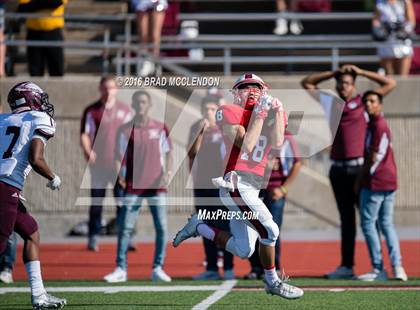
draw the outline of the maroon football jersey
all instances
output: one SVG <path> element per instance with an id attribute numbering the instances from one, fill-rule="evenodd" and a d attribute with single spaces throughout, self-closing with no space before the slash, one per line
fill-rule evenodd
<path id="1" fill-rule="evenodd" d="M 134 125 L 134 122 L 130 122 L 122 126 L 118 134 L 119 157 L 123 158 L 122 165 L 125 170 L 125 175 L 127 186 L 126 191 L 131 194 L 142 194 L 146 190 L 165 190 L 160 187 L 161 179 L 163 172 L 166 153 L 172 149 L 172 144 L 169 138 L 169 133 L 165 125 L 157 120 L 150 119 L 145 126 Z"/>
<path id="2" fill-rule="evenodd" d="M 192 172 L 194 187 L 196 189 L 214 188 L 211 179 L 220 176 L 223 172 L 223 162 L 225 151 L 222 134 L 218 126 L 216 126 L 206 130 L 203 134 L 202 143 L 193 163 Z M 200 130 L 201 120 L 191 127 L 190 137 L 190 141 L 196 140 L 194 134 Z"/>
<path id="3" fill-rule="evenodd" d="M 117 132 L 120 126 L 129 121 L 131 117 L 131 108 L 127 105 L 121 102 L 117 101 L 112 108 L 108 109 L 99 101 L 97 101 L 84 110 L 81 122 L 81 132 L 89 135 L 93 148 L 97 156 L 95 165 L 105 169 L 114 168 L 115 162 L 114 152 Z"/>
<path id="4" fill-rule="evenodd" d="M 366 138 L 366 156 L 371 152 L 376 152 L 377 154 L 375 161 L 370 169 L 368 179 L 364 181 L 364 185 L 373 191 L 392 191 L 397 189 L 397 171 L 392 147 L 391 140 L 391 133 L 384 116 L 382 114 L 371 117 Z"/>
<path id="5" fill-rule="evenodd" d="M 267 161 L 267 157 L 271 147 L 269 139 L 269 134 L 270 128 L 267 127 L 268 117 L 265 121 L 261 134 L 253 150 L 249 153 L 241 152 L 240 148 L 233 144 L 228 138 L 224 136 L 224 140 L 226 147 L 225 163 L 226 163 L 225 173 L 235 170 L 251 173 L 261 176 L 264 176 L 264 172 Z M 227 105 L 224 105 L 217 110 L 216 119 L 221 129 L 224 124 L 235 125 L 241 125 L 247 129 L 252 115 L 252 111 L 244 109 L 238 105 L 231 104 Z"/>
<path id="6" fill-rule="evenodd" d="M 272 148 L 270 154 L 270 155 L 274 157 L 277 164 L 273 167 L 272 171 L 266 171 L 266 179 L 268 179 L 268 184 L 267 189 L 270 189 L 278 187 L 282 185 L 289 175 L 292 168 L 295 163 L 300 161 L 300 154 L 295 140 L 290 132 L 286 131 L 285 136 L 284 142 L 280 148 Z"/>
<path id="7" fill-rule="evenodd" d="M 364 140 L 366 135 L 367 123 L 367 118 L 365 115 L 365 109 L 362 100 L 362 95 L 360 94 L 355 97 L 345 102 L 344 107 L 335 105 L 334 104 L 333 109 L 343 109 L 342 115 L 338 127 L 332 146 L 331 153 L 331 158 L 335 160 L 344 160 L 363 157 L 364 151 Z"/>

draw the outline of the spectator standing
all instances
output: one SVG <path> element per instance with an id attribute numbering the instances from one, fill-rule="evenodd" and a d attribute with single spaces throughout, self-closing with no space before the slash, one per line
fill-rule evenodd
<path id="1" fill-rule="evenodd" d="M 391 75 L 395 74 L 405 76 L 409 74 L 413 52 L 411 36 L 413 35 L 416 21 L 412 1 L 410 0 L 378 0 L 376 6 L 372 23 L 374 38 L 379 41 L 383 41 L 377 52 L 381 60 L 381 67 L 384 68 L 387 74 Z"/>
<path id="2" fill-rule="evenodd" d="M 279 17 L 276 21 L 276 26 L 274 30 L 273 29 L 274 34 L 279 35 L 286 35 L 290 29 L 291 33 L 295 35 L 299 35 L 304 31 L 303 26 L 300 20 L 294 19 L 291 20 L 288 28 L 288 23 L 287 19 L 283 17 Z M 286 0 L 276 0 L 277 13 L 285 13 L 287 10 L 287 5 Z M 289 0 L 289 7 L 291 12 L 297 12 L 298 0 Z"/>
<path id="3" fill-rule="evenodd" d="M 116 83 L 112 76 L 105 76 L 100 81 L 99 86 L 100 98 L 84 110 L 81 122 L 80 140 L 85 159 L 88 161 L 89 167 L 91 174 L 91 196 L 93 201 L 89 213 L 88 249 L 94 251 L 99 251 L 97 240 L 101 230 L 102 214 L 102 203 L 106 194 L 106 190 L 108 183 L 115 184 L 117 173 L 115 166 L 114 150 L 118 127 L 130 120 L 132 116 L 131 110 L 129 106 L 117 100 L 117 93 L 118 91 Z M 118 190 L 118 186 L 115 186 L 114 191 L 115 198 L 119 196 Z"/>
<path id="4" fill-rule="evenodd" d="M 279 149 L 272 149 L 269 156 L 265 177 L 268 181 L 267 189 L 263 192 L 264 202 L 267 206 L 275 221 L 279 228 L 280 233 L 283 220 L 283 213 L 287 197 L 288 189 L 299 172 L 301 165 L 300 156 L 296 142 L 290 132 L 286 130 L 284 142 Z M 263 268 L 261 265 L 258 251 L 256 251 L 249 259 L 251 266 L 251 272 L 246 275 L 244 279 L 261 279 L 263 275 Z M 281 244 L 280 234 L 278 239 L 275 246 L 275 266 L 277 271 L 281 270 L 280 266 Z"/>
<path id="5" fill-rule="evenodd" d="M 68 0 L 51 0 L 47 1 L 39 0 L 20 0 L 18 11 L 22 13 L 32 13 L 49 15 L 45 17 L 28 18 L 26 22 L 27 34 L 27 40 L 48 41 L 62 42 L 64 40 L 63 36 L 64 22 L 64 10 Z M 64 51 L 63 47 L 51 47 L 27 46 L 27 53 L 29 72 L 31 76 L 43 76 L 46 67 L 50 76 L 64 76 Z"/>
<path id="6" fill-rule="evenodd" d="M 219 176 L 223 169 L 223 162 L 226 150 L 223 141 L 222 133 L 216 123 L 216 112 L 220 105 L 220 97 L 215 95 L 205 97 L 202 102 L 201 111 L 203 118 L 194 124 L 191 128 L 189 136 L 189 144 L 190 148 L 188 151 L 189 162 L 193 177 L 194 187 L 194 195 L 196 198 L 196 211 L 203 210 L 211 212 L 220 209 L 227 211 L 219 199 L 219 190 L 212 184 L 211 179 Z M 193 278 L 195 280 L 216 280 L 221 278 L 219 273 L 217 264 L 219 251 L 223 251 L 223 259 L 224 279 L 234 279 L 233 264 L 233 255 L 225 250 L 219 250 L 215 244 L 204 238 L 203 242 L 207 264 L 205 272 L 201 273 Z M 229 226 L 229 220 L 214 220 L 206 221 L 208 224 L 223 230 L 230 231 Z M 219 201 L 219 203 L 205 204 L 204 199 L 211 199 Z"/>
<path id="7" fill-rule="evenodd" d="M 131 3 L 136 13 L 140 48 L 140 54 L 151 54 L 157 58 L 160 56 L 160 48 L 161 34 L 165 17 L 165 12 L 168 8 L 168 4 L 167 0 L 131 0 Z M 141 76 L 146 76 L 154 74 L 156 67 L 152 61 L 146 59 L 143 63 L 142 67 L 138 73 Z M 151 47 L 147 46 L 151 44 Z"/>
<path id="8" fill-rule="evenodd" d="M 170 282 L 171 278 L 164 272 L 163 267 L 166 254 L 167 232 L 167 222 L 166 189 L 172 173 L 172 146 L 166 126 L 162 123 L 149 117 L 149 112 L 152 106 L 151 95 L 146 91 L 136 91 L 132 97 L 132 107 L 135 111 L 135 115 L 132 121 L 120 127 L 117 137 L 116 154 L 117 165 L 121 167 L 119 175 L 119 184 L 124 189 L 123 204 L 117 218 L 118 225 L 117 266 L 113 272 L 105 276 L 104 280 L 108 282 L 127 282 L 127 253 L 130 237 L 133 231 L 143 200 L 147 201 L 152 215 L 156 233 L 154 262 L 153 260 L 152 280 Z"/>
<path id="9" fill-rule="evenodd" d="M 377 233 L 375 223 L 378 221 L 381 232 L 384 234 L 389 254 L 393 269 L 394 278 L 405 281 L 407 280 L 407 276 L 403 267 L 402 262 L 398 237 L 394 227 L 393 220 L 395 197 L 397 186 L 397 170 L 392 147 L 390 130 L 382 112 L 382 95 L 374 91 L 369 91 L 364 94 L 362 99 L 369 117 L 369 124 L 366 138 L 365 151 L 365 162 L 356 186 L 356 190 L 361 187 L 360 196 L 360 213 L 361 225 L 369 252 L 372 265 L 372 271 L 359 276 L 358 279 L 366 281 L 387 280 L 387 273 L 384 266 L 380 242 L 380 237 Z"/>
<path id="10" fill-rule="evenodd" d="M 362 94 L 358 94 L 355 86 L 356 76 L 362 76 L 381 85 L 375 91 L 384 96 L 391 92 L 396 85 L 394 80 L 370 71 L 363 70 L 353 65 L 344 65 L 337 72 L 328 71 L 307 76 L 302 81 L 302 85 L 305 89 L 314 91 L 318 89 L 317 84 L 335 77 L 336 83 L 336 91 L 342 101 L 338 102 L 330 94 L 322 92 L 312 93 L 325 109 L 327 115 L 335 116 L 334 111 L 342 111 L 340 120 L 331 119 L 330 123 L 338 123 L 337 131 L 332 144 L 331 153 L 332 164 L 329 175 L 340 215 L 341 229 L 341 265 L 334 271 L 329 273 L 325 276 L 330 279 L 345 278 L 353 278 L 353 273 L 356 231 L 356 206 L 358 202 L 358 197 L 354 190 L 356 179 L 361 170 L 364 160 L 364 140 L 366 135 L 367 125 L 364 106 L 362 102 Z"/>

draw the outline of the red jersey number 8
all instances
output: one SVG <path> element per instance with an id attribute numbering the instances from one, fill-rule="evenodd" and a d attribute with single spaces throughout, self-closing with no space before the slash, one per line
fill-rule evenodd
<path id="1" fill-rule="evenodd" d="M 218 110 L 216 113 L 216 121 L 222 121 L 223 117 L 223 112 L 222 110 Z"/>
<path id="2" fill-rule="evenodd" d="M 260 162 L 263 158 L 264 157 L 265 149 L 267 145 L 267 137 L 265 136 L 260 136 L 254 149 L 252 153 L 252 160 L 256 162 Z M 242 153 L 240 159 L 245 160 L 249 160 L 249 157 L 247 153 Z"/>

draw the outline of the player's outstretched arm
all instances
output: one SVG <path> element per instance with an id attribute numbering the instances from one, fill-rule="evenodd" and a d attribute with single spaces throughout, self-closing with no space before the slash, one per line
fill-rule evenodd
<path id="1" fill-rule="evenodd" d="M 61 183 L 60 178 L 52 172 L 45 160 L 44 155 L 44 142 L 38 138 L 33 138 L 30 145 L 29 156 L 29 162 L 36 173 L 37 173 L 49 180 L 47 186 L 53 189 L 57 189 Z"/>

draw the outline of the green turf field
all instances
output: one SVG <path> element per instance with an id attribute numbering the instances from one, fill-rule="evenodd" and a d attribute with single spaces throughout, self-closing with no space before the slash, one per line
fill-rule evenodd
<path id="1" fill-rule="evenodd" d="M 233 287 L 231 291 L 224 291 L 226 295 L 211 305 L 209 309 L 275 309 L 279 308 L 296 309 L 420 309 L 420 279 L 412 279 L 407 282 L 388 281 L 384 282 L 368 283 L 357 281 L 328 281 L 323 279 L 309 278 L 300 278 L 291 280 L 291 284 L 296 284 L 306 289 L 305 294 L 301 299 L 291 301 L 275 296 L 267 295 L 261 288 L 263 284 L 259 281 L 249 281 L 239 280 L 235 283 L 231 283 Z M 120 284 L 108 284 L 98 281 L 53 281 L 45 283 L 46 287 L 58 291 L 51 294 L 67 298 L 68 304 L 65 309 L 189 309 L 201 303 L 207 298 L 214 295 L 225 282 L 221 281 L 204 281 L 198 282 L 187 280 L 177 280 L 167 284 L 159 284 L 148 281 L 131 281 Z M 0 285 L 0 309 L 31 309 L 29 292 L 8 292 L 3 290 L 22 290 L 27 288 L 26 282 L 18 282 L 11 285 Z M 103 290 L 96 292 L 92 292 L 88 290 Z M 194 292 L 193 288 L 199 289 Z"/>

